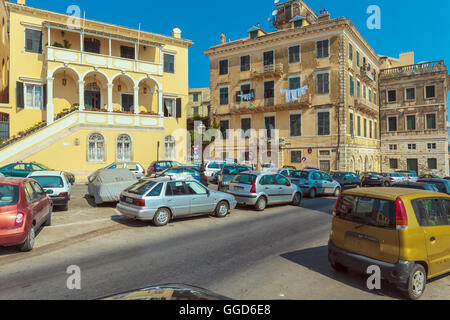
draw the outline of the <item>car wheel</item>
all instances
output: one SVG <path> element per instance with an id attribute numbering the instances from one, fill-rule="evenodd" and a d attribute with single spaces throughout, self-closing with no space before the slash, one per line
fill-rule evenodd
<path id="1" fill-rule="evenodd" d="M 52 211 L 53 211 L 51 207 L 49 213 L 49 214 L 47 219 L 45 223 L 44 222 L 44 226 L 49 227 L 47 226 L 51 226 L 52 222 Z"/>
<path id="2" fill-rule="evenodd" d="M 159 227 L 164 226 L 168 224 L 170 220 L 170 212 L 168 209 L 164 208 L 160 209 L 156 212 L 156 213 L 153 220 L 154 225 Z"/>
<path id="3" fill-rule="evenodd" d="M 25 241 L 19 248 L 21 252 L 28 252 L 32 250 L 34 246 L 35 238 L 35 229 L 34 225 L 32 225 L 25 240 Z"/>
<path id="4" fill-rule="evenodd" d="M 297 206 L 298 208 L 301 204 L 302 198 L 300 194 L 300 193 L 297 192 L 294 196 L 292 204 L 292 206 Z"/>
<path id="5" fill-rule="evenodd" d="M 309 192 L 309 198 L 314 199 L 316 196 L 316 191 L 313 187 Z"/>
<path id="6" fill-rule="evenodd" d="M 69 210 L 69 205 L 67 202 L 65 205 L 61 207 L 62 211 L 66 211 L 65 212 Z"/>
<path id="7" fill-rule="evenodd" d="M 228 203 L 225 201 L 221 201 L 217 206 L 215 213 L 215 216 L 219 218 L 221 218 L 226 217 L 229 213 L 230 209 Z"/>
<path id="8" fill-rule="evenodd" d="M 408 282 L 408 289 L 406 293 L 406 297 L 412 300 L 416 300 L 420 299 L 425 291 L 427 280 L 427 276 L 425 268 L 421 264 L 416 264 L 411 272 Z"/>
<path id="9" fill-rule="evenodd" d="M 333 197 L 339 197 L 341 193 L 341 188 L 337 187 L 335 190 L 333 195 L 335 196 Z"/>
<path id="10" fill-rule="evenodd" d="M 362 184 L 357 184 L 359 185 L 356 185 L 357 190 L 358 189 L 362 188 Z"/>
<path id="11" fill-rule="evenodd" d="M 337 272 L 341 273 L 345 273 L 349 270 L 347 268 L 338 263 L 332 263 L 330 264 L 333 269 Z"/>
<path id="12" fill-rule="evenodd" d="M 384 181 L 384 187 L 390 187 L 390 183 L 386 181 L 385 183 Z"/>
<path id="13" fill-rule="evenodd" d="M 261 212 L 264 211 L 267 205 L 267 201 L 264 197 L 260 197 L 257 202 L 255 206 L 256 210 Z"/>

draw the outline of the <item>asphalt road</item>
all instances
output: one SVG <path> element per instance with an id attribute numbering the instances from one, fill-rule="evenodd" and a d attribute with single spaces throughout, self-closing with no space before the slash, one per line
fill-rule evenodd
<path id="1" fill-rule="evenodd" d="M 301 208 L 289 206 L 272 207 L 261 213 L 245 208 L 240 208 L 224 219 L 203 217 L 174 221 L 169 226 L 161 228 L 152 227 L 147 223 L 127 220 L 119 216 L 113 207 L 95 208 L 87 205 L 83 196 L 73 201 L 86 205 L 86 209 L 78 209 L 77 213 L 86 216 L 101 211 L 111 216 L 107 222 L 92 220 L 100 230 L 108 221 L 108 228 L 78 241 L 67 241 L 55 244 L 50 249 L 28 254 L 4 252 L 0 260 L 0 299 L 91 299 L 152 285 L 175 283 L 187 284 L 202 287 L 234 299 L 394 299 L 403 298 L 397 291 L 384 284 L 381 291 L 372 292 L 365 287 L 366 277 L 354 273 L 342 274 L 335 273 L 329 266 L 327 260 L 327 245 L 335 198 L 305 199 Z M 449 277 L 429 284 L 424 299 L 450 299 L 450 281 Z M 81 290 L 69 290 L 66 285 L 67 277 L 66 270 L 71 264 L 81 268 Z M 65 213 L 55 213 L 56 226 L 50 228 L 58 228 L 57 224 L 66 221 Z"/>

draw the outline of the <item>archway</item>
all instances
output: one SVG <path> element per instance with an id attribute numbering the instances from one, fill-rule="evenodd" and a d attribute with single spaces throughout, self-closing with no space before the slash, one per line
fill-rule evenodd
<path id="1" fill-rule="evenodd" d="M 134 112 L 134 80 L 129 76 L 125 74 L 121 74 L 116 76 L 112 81 L 113 85 L 113 106 L 114 111 Z"/>
<path id="2" fill-rule="evenodd" d="M 108 79 L 104 74 L 97 71 L 93 71 L 86 74 L 84 78 L 84 103 L 86 110 L 92 110 L 107 109 L 107 98 Z"/>
<path id="3" fill-rule="evenodd" d="M 53 76 L 53 94 L 54 114 L 56 115 L 60 113 L 70 109 L 75 106 L 79 105 L 79 76 L 77 72 L 71 68 L 67 67 L 63 67 L 54 71 Z"/>
<path id="4" fill-rule="evenodd" d="M 158 114 L 159 110 L 159 89 L 158 85 L 156 81 L 150 78 L 144 78 L 139 83 L 139 112 L 144 112 L 149 113 Z"/>

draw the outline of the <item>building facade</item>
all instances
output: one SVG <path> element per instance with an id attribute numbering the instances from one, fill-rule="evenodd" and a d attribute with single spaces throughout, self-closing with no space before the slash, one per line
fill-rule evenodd
<path id="1" fill-rule="evenodd" d="M 76 19 L 66 15 L 27 6 L 23 0 L 16 3 L 1 0 L 0 17 L 5 26 L 2 30 L 1 54 L 9 64 L 1 75 L 7 78 L 7 85 L 0 88 L 8 88 L 8 99 L 3 99 L 0 109 L 3 118 L 8 120 L 8 132 L 3 134 L 4 141 L 0 147 L 0 165 L 18 161 L 34 161 L 43 163 L 52 168 L 72 171 L 78 176 L 84 177 L 93 171 L 115 161 L 136 161 L 146 166 L 159 158 L 169 158 L 181 161 L 184 150 L 175 150 L 177 142 L 186 138 L 176 132 L 185 131 L 188 99 L 188 51 L 193 42 L 181 38 L 181 30 L 175 27 L 171 37 L 86 19 Z"/>
<path id="2" fill-rule="evenodd" d="M 209 49 L 204 53 L 210 58 L 211 98 L 213 115 L 220 123 L 223 134 L 229 129 L 242 129 L 269 130 L 267 140 L 269 154 L 277 151 L 278 165 L 292 165 L 297 167 L 316 166 L 324 170 L 377 171 L 381 169 L 380 154 L 378 82 L 380 62 L 375 52 L 350 21 L 344 18 L 330 19 L 330 14 L 325 11 L 318 15 L 303 1 L 288 1 L 277 5 L 277 15 L 274 20 L 275 32 L 264 32 L 259 25 L 248 29 L 248 37 L 227 43 L 222 33 L 220 44 Z M 215 155 L 255 162 L 249 153 L 247 145 L 215 150 Z M 269 129 L 279 129 L 279 141 L 273 141 Z M 270 145 L 280 145 L 275 151 Z"/>
<path id="3" fill-rule="evenodd" d="M 383 172 L 402 170 L 415 171 L 419 174 L 434 174 L 442 177 L 448 175 L 449 169 L 447 114 L 447 97 L 449 89 L 449 77 L 447 69 L 443 61 L 439 61 L 414 64 L 414 56 L 410 53 L 395 60 L 386 57 L 382 58 L 384 68 L 381 72 L 380 79 L 381 119 L 381 138 L 382 166 Z"/>

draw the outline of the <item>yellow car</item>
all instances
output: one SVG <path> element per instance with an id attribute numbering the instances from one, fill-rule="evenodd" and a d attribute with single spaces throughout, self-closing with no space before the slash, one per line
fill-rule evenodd
<path id="1" fill-rule="evenodd" d="M 341 272 L 349 269 L 366 274 L 369 266 L 379 266 L 381 271 L 381 278 L 396 286 L 410 299 L 417 300 L 424 294 L 427 280 L 450 272 L 450 196 L 430 191 L 396 188 L 371 188 L 350 190 L 341 194 L 336 204 L 333 214 L 333 220 L 329 246 L 329 262 L 334 269 Z"/>

